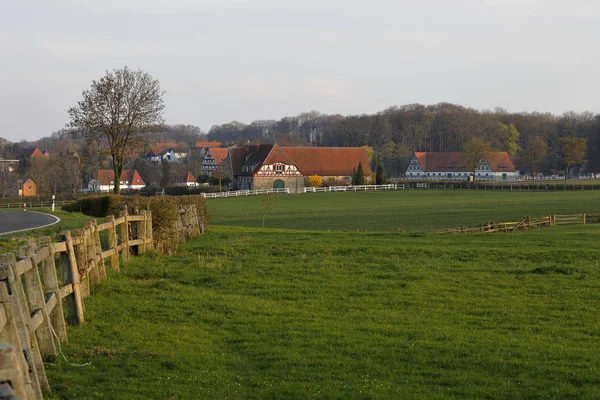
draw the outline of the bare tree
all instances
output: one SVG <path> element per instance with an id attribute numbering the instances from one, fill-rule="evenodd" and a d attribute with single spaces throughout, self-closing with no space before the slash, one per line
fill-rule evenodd
<path id="1" fill-rule="evenodd" d="M 528 140 L 527 153 L 527 158 L 531 166 L 533 180 L 535 180 L 539 167 L 542 162 L 547 156 L 548 148 L 546 141 L 540 136 L 532 137 Z"/>
<path id="2" fill-rule="evenodd" d="M 216 169 L 212 171 L 212 177 L 213 177 L 218 180 L 219 184 L 219 191 L 223 191 L 223 180 L 229 176 L 227 169 L 224 162 L 222 162 L 217 165 Z"/>
<path id="3" fill-rule="evenodd" d="M 476 171 L 479 166 L 483 160 L 489 159 L 493 155 L 493 150 L 490 144 L 484 140 L 476 137 L 472 137 L 466 145 L 464 154 L 463 159 L 468 170 L 473 172 L 473 181 L 476 181 Z"/>
<path id="4" fill-rule="evenodd" d="M 164 93 L 160 87 L 160 82 L 147 73 L 141 70 L 134 71 L 125 67 L 108 72 L 99 81 L 94 80 L 88 90 L 83 91 L 82 100 L 68 110 L 70 121 L 67 126 L 75 129 L 75 134 L 84 136 L 87 143 L 94 142 L 107 142 L 108 152 L 113 159 L 114 182 L 114 192 L 118 193 L 120 189 L 120 177 L 125 163 L 127 151 L 138 144 L 139 135 L 143 129 L 155 124 L 163 123 L 162 114 L 164 107 L 162 97 Z"/>
<path id="5" fill-rule="evenodd" d="M 563 158 L 565 165 L 565 183 L 567 182 L 569 170 L 571 166 L 586 163 L 587 138 L 563 137 L 561 140 L 561 145 L 563 154 Z"/>
<path id="6" fill-rule="evenodd" d="M 262 219 L 262 228 L 265 228 L 265 223 L 266 215 L 270 213 L 273 209 L 275 202 L 277 198 L 275 193 L 268 193 L 270 194 L 265 194 L 261 196 L 260 203 L 260 207 Z"/>

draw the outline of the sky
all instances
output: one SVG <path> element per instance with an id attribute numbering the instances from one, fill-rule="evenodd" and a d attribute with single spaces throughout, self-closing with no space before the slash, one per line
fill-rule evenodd
<path id="1" fill-rule="evenodd" d="M 512 112 L 536 111 L 560 114 L 568 110 L 599 112 L 600 62 L 597 39 L 600 35 L 600 2 L 592 0 L 408 0 L 78 0 L 0 0 L 0 136 L 13 141 L 38 139 L 64 127 L 68 121 L 67 108 L 76 104 L 84 90 L 108 71 L 125 66 L 146 71 L 160 81 L 164 95 L 166 124 L 195 124 L 207 132 L 212 125 L 235 121 L 247 123 L 261 119 L 277 119 L 313 110 L 329 114 L 374 113 L 393 105 L 448 102 L 479 109 L 502 107 Z"/>

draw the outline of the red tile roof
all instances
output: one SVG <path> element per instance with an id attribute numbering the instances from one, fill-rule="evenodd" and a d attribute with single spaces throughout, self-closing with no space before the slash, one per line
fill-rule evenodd
<path id="1" fill-rule="evenodd" d="M 196 142 L 195 147 L 210 148 L 219 147 L 223 144 L 220 142 L 212 141 L 214 142 Z"/>
<path id="2" fill-rule="evenodd" d="M 186 179 L 186 183 L 191 183 L 196 182 L 196 180 L 192 173 L 188 171 Z"/>
<path id="3" fill-rule="evenodd" d="M 250 175 L 258 171 L 261 165 L 279 162 L 296 166 L 303 175 L 336 176 L 350 176 L 361 162 L 365 173 L 371 173 L 371 168 L 365 148 L 315 147 L 281 147 L 275 144 L 260 144 L 243 147 L 234 147 L 229 149 L 232 167 L 234 175 Z M 243 171 L 242 166 L 249 166 L 254 168 Z"/>
<path id="4" fill-rule="evenodd" d="M 415 152 L 414 155 L 418 160 L 423 171 L 446 172 L 472 172 L 463 160 L 464 152 Z M 487 160 L 490 164 L 492 171 L 497 172 L 515 172 L 516 170 L 507 152 L 496 152 Z"/>
<path id="5" fill-rule="evenodd" d="M 140 175 L 137 170 L 123 170 L 121 174 L 120 182 L 129 182 L 128 185 L 144 185 L 146 184 Z M 114 183 L 114 170 L 98 170 L 97 177 L 100 185 L 110 185 Z"/>
<path id="6" fill-rule="evenodd" d="M 359 147 L 283 147 L 281 148 L 294 162 L 294 163 L 303 175 L 308 176 L 312 175 L 327 176 L 350 176 L 353 171 L 357 169 L 359 162 L 361 163 L 365 174 L 372 173 L 366 149 Z"/>
<path id="7" fill-rule="evenodd" d="M 35 148 L 31 154 L 32 159 L 33 158 L 38 157 L 43 157 L 45 154 L 37 148 Z"/>
<path id="8" fill-rule="evenodd" d="M 221 163 L 227 158 L 228 150 L 229 149 L 223 148 L 210 148 L 209 151 L 214 159 L 216 164 L 220 164 Z"/>

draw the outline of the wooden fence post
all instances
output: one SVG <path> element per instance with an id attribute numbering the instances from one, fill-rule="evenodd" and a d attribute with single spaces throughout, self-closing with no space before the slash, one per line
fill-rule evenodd
<path id="1" fill-rule="evenodd" d="M 196 234 L 199 235 L 204 233 L 203 230 L 203 228 L 201 228 L 200 220 L 198 216 L 198 211 L 196 205 L 192 205 L 192 217 L 194 222 Z"/>
<path id="2" fill-rule="evenodd" d="M 151 210 L 147 210 L 147 226 L 146 224 L 147 244 L 151 247 L 149 248 L 154 249 L 153 232 L 153 225 L 152 214 Z"/>
<path id="3" fill-rule="evenodd" d="M 35 397 L 41 399 L 41 394 L 42 390 L 48 390 L 49 386 L 44 367 L 42 358 L 35 333 L 31 325 L 31 315 L 28 307 L 26 303 L 26 297 L 21 278 L 15 275 L 15 271 L 16 261 L 13 253 L 9 253 L 0 256 L 0 268 L 0 276 L 2 280 L 8 281 L 8 285 L 10 300 L 14 307 L 15 320 L 20 341 L 25 357 L 30 368 L 30 373 L 32 380 L 32 385 L 34 393 L 40 393 Z"/>
<path id="4" fill-rule="evenodd" d="M 583 224 L 586 224 L 587 219 L 587 215 L 588 214 L 584 213 L 582 215 L 582 220 Z"/>
<path id="5" fill-rule="evenodd" d="M 28 396 L 25 386 L 24 372 L 23 364 L 19 357 L 22 357 L 15 349 L 14 347 L 6 344 L 0 344 L 0 379 L 4 382 L 8 382 L 12 389 L 12 393 L 16 399 L 20 399 L 33 398 L 33 397 Z M 3 396 L 2 399 L 10 399 L 14 397 Z"/>
<path id="6" fill-rule="evenodd" d="M 77 264 L 77 260 L 71 235 L 69 231 L 66 231 L 61 234 L 63 236 L 66 246 L 66 253 L 61 253 L 60 258 L 61 267 L 63 274 L 63 284 L 72 284 L 72 293 L 67 298 L 67 306 L 69 322 L 74 325 L 82 325 L 84 322 L 84 308 L 81 291 L 80 276 Z"/>
<path id="7" fill-rule="evenodd" d="M 73 244 L 76 261 L 74 265 L 77 267 L 80 280 L 80 286 L 82 298 L 88 297 L 90 293 L 89 270 L 87 261 L 88 259 L 86 253 L 87 252 L 85 240 L 85 229 L 77 229 L 73 231 Z"/>
<path id="8" fill-rule="evenodd" d="M 93 230 L 93 221 L 87 221 L 84 225 L 84 243 L 86 258 L 86 269 L 88 272 L 88 276 L 89 280 L 88 282 L 90 290 L 92 285 L 97 285 L 100 281 L 98 268 L 96 260 L 95 240 L 95 236 Z"/>
<path id="9" fill-rule="evenodd" d="M 121 212 L 121 216 L 124 220 L 121 226 L 121 234 L 122 256 L 123 262 L 128 261 L 130 257 L 129 238 L 129 232 L 128 213 L 127 206 L 125 206 L 125 209 Z"/>
<path id="10" fill-rule="evenodd" d="M 42 274 L 44 282 L 46 297 L 53 296 L 56 304 L 49 313 L 50 322 L 59 341 L 64 343 L 67 339 L 67 334 L 61 296 L 60 295 L 60 287 L 57 275 L 55 260 L 55 251 L 50 238 L 46 236 L 38 238 L 38 248 L 42 250 L 47 247 L 49 251 L 49 255 L 42 263 Z"/>
<path id="11" fill-rule="evenodd" d="M 35 251 L 33 246 L 30 245 L 26 246 L 22 246 L 18 251 L 20 258 L 29 258 L 32 268 L 22 274 L 25 282 L 25 288 L 29 302 L 29 306 L 31 311 L 31 316 L 37 313 L 41 313 L 43 320 L 35 332 L 41 355 L 45 357 L 57 355 L 51 323 L 49 315 L 47 311 L 45 298 L 40 276 L 36 261 Z M 19 279 L 16 273 L 14 278 Z"/>
<path id="12" fill-rule="evenodd" d="M 95 255 L 97 262 L 99 281 L 107 279 L 106 270 L 104 259 L 102 256 L 102 246 L 100 237 L 100 233 L 98 227 L 97 220 L 94 219 L 93 221 L 94 241 L 96 253 Z"/>
<path id="13" fill-rule="evenodd" d="M 142 243 L 138 246 L 138 254 L 144 254 L 146 249 L 146 240 L 147 212 L 144 210 L 140 210 L 140 215 L 144 218 L 140 221 L 138 221 L 137 238 L 138 239 L 142 239 Z"/>
<path id="14" fill-rule="evenodd" d="M 117 242 L 117 236 L 115 218 L 112 214 L 106 217 L 106 221 L 110 223 L 111 227 L 107 230 L 108 232 L 108 245 L 111 250 L 115 253 L 110 257 L 111 269 L 114 271 L 119 271 L 119 261 L 118 254 L 119 250 Z"/>
<path id="15" fill-rule="evenodd" d="M 8 276 L 4 276 L 4 272 L 11 267 L 7 264 L 0 266 L 0 272 L 3 276 L 0 282 L 0 306 L 3 310 L 5 318 L 5 325 L 0 334 L 1 340 L 10 344 L 13 348 L 17 359 L 14 365 L 19 368 L 23 377 L 23 392 L 19 386 L 19 383 L 13 384 L 17 398 L 40 399 L 42 397 L 40 384 L 37 378 L 37 370 L 32 366 L 30 375 L 30 364 L 28 360 L 32 358 L 29 341 L 22 342 L 22 338 L 27 336 L 26 334 L 23 321 L 20 315 L 18 307 L 11 301 L 9 287 Z M 0 379 L 4 380 L 6 376 L 0 374 Z"/>

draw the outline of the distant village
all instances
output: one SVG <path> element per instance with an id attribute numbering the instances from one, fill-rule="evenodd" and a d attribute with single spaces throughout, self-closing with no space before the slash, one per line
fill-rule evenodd
<path id="1" fill-rule="evenodd" d="M 251 144 L 226 146 L 216 141 L 198 141 L 192 146 L 166 142 L 157 142 L 146 152 L 129 151 L 129 160 L 119 179 L 121 191 L 159 191 L 166 188 L 180 187 L 202 191 L 211 190 L 279 189 L 288 188 L 290 192 L 302 192 L 305 186 L 315 184 L 308 178 L 317 176 L 319 185 L 356 185 L 356 176 L 359 168 L 364 177 L 362 184 L 376 183 L 375 168 L 372 149 L 365 147 L 334 147 L 280 146 L 276 144 Z M 25 147 L 16 154 L 4 149 L 0 154 L 1 188 L 3 197 L 32 197 L 46 194 L 67 193 L 72 194 L 110 192 L 114 189 L 115 179 L 109 158 L 100 162 L 101 168 L 84 171 L 81 152 L 66 149 L 53 154 L 48 150 L 35 147 Z M 474 177 L 479 181 L 499 181 L 516 180 L 521 176 L 507 152 L 496 152 L 482 161 L 474 172 L 463 163 L 463 153 L 414 152 L 401 178 L 407 180 L 469 181 Z"/>

